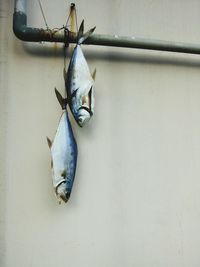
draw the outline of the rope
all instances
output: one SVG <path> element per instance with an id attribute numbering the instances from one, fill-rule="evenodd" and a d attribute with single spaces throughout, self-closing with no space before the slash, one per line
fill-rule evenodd
<path id="1" fill-rule="evenodd" d="M 47 29 L 48 31 L 49 29 L 46 18 L 45 17 L 44 11 L 43 10 L 42 5 L 40 0 L 38 0 L 38 1 L 42 15 Z"/>
<path id="2" fill-rule="evenodd" d="M 69 20 L 72 16 L 72 13 L 74 10 L 75 14 L 76 28 L 78 33 L 77 15 L 76 8 L 74 3 L 71 3 L 70 12 L 67 19 L 66 23 L 64 27 L 64 32 L 66 37 L 67 33 L 68 29 L 67 31 L 69 25 L 68 24 Z M 69 44 L 65 43 L 64 48 L 64 69 L 66 69 L 66 65 L 67 49 L 68 45 Z"/>

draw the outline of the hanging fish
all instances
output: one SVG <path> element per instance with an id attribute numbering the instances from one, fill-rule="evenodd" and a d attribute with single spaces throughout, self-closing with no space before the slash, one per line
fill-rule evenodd
<path id="1" fill-rule="evenodd" d="M 84 56 L 81 48 L 81 44 L 92 34 L 95 29 L 95 27 L 90 30 L 84 34 L 84 20 L 83 20 L 78 31 L 77 44 L 74 49 L 71 58 L 67 72 L 64 68 L 64 72 L 65 86 L 69 102 L 69 106 L 76 121 L 81 128 L 90 119 L 94 112 L 94 83 L 96 72 L 96 68 L 91 76 L 91 74 L 88 65 Z"/>
<path id="2" fill-rule="evenodd" d="M 65 99 L 64 100 L 60 94 L 55 87 L 55 92 L 58 100 L 61 105 L 63 112 L 60 119 L 57 131 L 54 138 L 53 143 L 47 136 L 47 141 L 51 151 L 51 164 L 52 172 L 53 184 L 57 198 L 66 202 L 67 202 L 70 196 L 74 180 L 76 170 L 77 156 L 78 152 L 77 151 L 77 146 L 69 119 L 66 107 L 67 103 Z"/>

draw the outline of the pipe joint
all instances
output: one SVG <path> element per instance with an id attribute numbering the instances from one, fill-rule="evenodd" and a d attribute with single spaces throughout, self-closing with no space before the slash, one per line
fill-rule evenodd
<path id="1" fill-rule="evenodd" d="M 27 17 L 25 13 L 19 11 L 15 11 L 13 15 L 13 31 L 17 38 L 18 38 L 23 41 L 39 41 L 40 39 L 40 35 L 41 29 L 27 27 Z"/>

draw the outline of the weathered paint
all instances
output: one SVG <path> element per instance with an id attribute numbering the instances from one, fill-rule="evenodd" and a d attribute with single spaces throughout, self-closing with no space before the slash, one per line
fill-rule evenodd
<path id="1" fill-rule="evenodd" d="M 55 58 L 53 49 L 48 50 L 49 44 L 23 43 L 12 34 L 11 28 L 13 1 L 9 0 L 0 3 L 9 7 L 0 18 L 0 32 L 4 32 L 1 42 L 0 49 L 4 56 L 1 60 L 1 80 L 0 117 L 1 131 L 0 190 L 1 206 L 5 211 L 0 218 L 0 231 L 4 236 L 0 241 L 0 267 L 53 267 L 57 266 L 84 267 L 134 267 L 199 267 L 200 226 L 200 119 L 200 62 L 198 57 L 191 55 L 158 53 L 153 51 L 146 51 L 95 46 L 82 46 L 91 70 L 98 67 L 98 78 L 96 82 L 96 96 L 95 115 L 87 128 L 79 129 L 72 117 L 70 117 L 74 133 L 79 144 L 79 159 L 71 199 L 66 205 L 58 205 L 53 194 L 50 167 L 50 153 L 45 140 L 46 133 L 53 137 L 60 113 L 60 108 L 52 92 L 52 88 L 56 86 L 64 93 L 64 85 L 62 76 L 63 64 L 63 55 L 59 54 Z M 79 23 L 84 16 L 88 26 L 97 24 L 97 32 L 130 36 L 137 35 L 173 40 L 200 42 L 199 27 L 200 23 L 199 8 L 199 1 L 173 0 L 175 1 L 120 0 L 84 1 L 76 0 Z M 67 0 L 41 0 L 49 4 L 45 14 L 50 20 L 50 25 L 61 25 L 66 17 Z M 36 1 L 28 0 L 30 25 L 43 25 L 43 21 Z"/>

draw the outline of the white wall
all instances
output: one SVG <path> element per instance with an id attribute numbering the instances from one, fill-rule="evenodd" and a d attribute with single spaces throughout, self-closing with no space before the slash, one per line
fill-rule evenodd
<path id="1" fill-rule="evenodd" d="M 50 154 L 46 141 L 46 135 L 53 137 L 55 132 L 61 111 L 54 94 L 54 86 L 64 93 L 63 72 L 63 61 L 60 45 L 23 43 L 14 36 L 11 30 L 13 7 L 13 1 L 0 1 L 1 10 L 0 17 L 1 28 L 0 55 L 1 81 L 0 115 L 1 121 L 0 180 L 1 211 L 0 226 L 0 266 L 5 267 L 94 267 L 200 267 L 199 249 L 200 245 L 200 137 L 200 56 L 117 48 L 83 46 L 84 51 L 91 69 L 97 68 L 96 87 L 96 112 L 89 124 L 81 130 L 72 119 L 72 122 L 79 150 L 77 173 L 70 201 L 66 204 L 59 205 L 54 195 L 51 179 L 50 162 Z M 199 27 L 200 23 L 200 2 L 193 0 L 157 1 L 145 0 L 81 1 L 77 0 L 78 22 L 85 18 L 86 28 L 97 26 L 96 33 L 104 33 L 179 41 L 200 43 Z M 63 0 L 56 1 L 42 0 L 49 27 L 63 26 L 71 3 Z M 29 25 L 43 28 L 44 24 L 37 2 L 28 0 L 28 17 Z"/>

